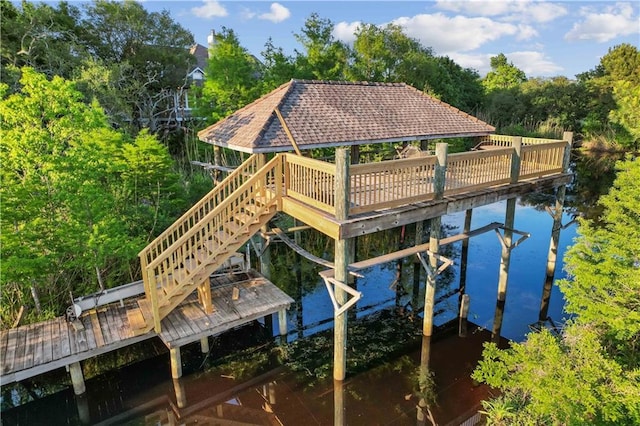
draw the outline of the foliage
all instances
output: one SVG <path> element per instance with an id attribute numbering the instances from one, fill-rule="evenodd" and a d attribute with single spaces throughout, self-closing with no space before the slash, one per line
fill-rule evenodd
<path id="1" fill-rule="evenodd" d="M 302 45 L 305 51 L 301 52 L 296 50 L 295 63 L 297 78 L 322 80 L 344 80 L 347 65 L 348 53 L 347 46 L 333 37 L 333 30 L 334 26 L 331 20 L 322 18 L 316 13 L 312 13 L 306 20 L 299 34 L 294 34 L 295 39 Z"/>
<path id="2" fill-rule="evenodd" d="M 491 418 L 501 418 L 501 424 L 640 424 L 640 214 L 638 210 L 640 203 L 640 162 L 630 159 L 620 163 L 620 171 L 609 194 L 602 197 L 601 202 L 605 208 L 603 226 L 597 227 L 587 220 L 581 220 L 580 236 L 565 258 L 567 269 L 573 279 L 562 281 L 559 285 L 565 296 L 567 312 L 577 316 L 567 324 L 560 337 L 546 330 L 528 335 L 526 342 L 519 344 L 514 342 L 509 350 L 500 350 L 493 344 L 488 344 L 473 377 L 501 390 L 504 396 L 497 403 L 484 405 Z"/>
<path id="3" fill-rule="evenodd" d="M 203 102 L 210 102 L 210 104 L 201 105 L 200 109 L 203 114 L 210 117 L 215 122 L 234 112 L 257 98 L 260 94 L 260 86 L 259 81 L 260 73 L 259 64 L 256 58 L 250 55 L 246 49 L 242 47 L 234 31 L 223 27 L 222 32 L 215 35 L 215 42 L 211 48 L 202 95 Z"/>
<path id="4" fill-rule="evenodd" d="M 172 170 L 172 162 L 165 147 L 145 131 L 132 140 L 111 128 L 103 111 L 97 103 L 86 104 L 72 82 L 56 77 L 50 80 L 30 68 L 22 68 L 19 91 L 11 94 L 5 92 L 0 104 L 0 111 L 3 140 L 1 154 L 2 166 L 2 287 L 2 321 L 6 324 L 19 305 L 29 305 L 28 300 L 30 294 L 36 309 L 47 315 L 60 313 L 60 307 L 68 305 L 70 292 L 76 295 L 89 293 L 105 287 L 133 280 L 137 273 L 132 261 L 143 244 L 177 215 L 185 207 L 181 201 L 178 177 Z"/>
<path id="5" fill-rule="evenodd" d="M 482 83 L 488 93 L 497 90 L 503 90 L 518 87 L 519 85 L 527 80 L 525 73 L 507 60 L 507 58 L 502 52 L 500 54 L 490 59 L 491 71 L 489 71 L 483 80 Z"/>

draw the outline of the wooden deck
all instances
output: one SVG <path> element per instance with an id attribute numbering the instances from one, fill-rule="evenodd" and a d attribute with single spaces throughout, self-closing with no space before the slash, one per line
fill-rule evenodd
<path id="1" fill-rule="evenodd" d="M 137 298 L 126 300 L 123 304 L 113 303 L 83 313 L 74 325 L 61 317 L 0 332 L 0 383 L 3 385 L 28 378 L 158 336 L 169 348 L 178 347 L 198 340 L 202 337 L 216 335 L 235 327 L 287 308 L 294 301 L 269 281 L 254 271 L 221 275 L 211 279 L 214 312 L 208 315 L 203 311 L 195 293 L 190 296 L 162 321 L 162 331 L 159 335 L 152 331 L 135 337 L 128 318 L 140 309 Z M 239 296 L 237 300 L 232 299 L 234 288 L 238 289 Z"/>

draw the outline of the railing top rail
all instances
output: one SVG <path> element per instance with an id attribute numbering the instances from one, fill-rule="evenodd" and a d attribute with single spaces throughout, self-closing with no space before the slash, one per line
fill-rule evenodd
<path id="1" fill-rule="evenodd" d="M 331 174 L 335 174 L 336 170 L 336 166 L 335 164 L 319 160 L 300 156 L 292 154 L 285 153 L 280 155 L 284 156 L 287 163 L 297 164 L 302 165 Z"/>
<path id="2" fill-rule="evenodd" d="M 159 235 L 144 248 L 139 252 L 138 256 L 142 256 L 163 240 L 169 236 L 180 224 L 184 223 L 199 209 L 214 196 L 221 191 L 222 188 L 239 175 L 243 173 L 246 166 L 255 161 L 256 155 L 253 154 L 239 167 L 227 175 L 225 179 L 217 185 L 208 193 L 197 202 L 169 227 Z"/>
<path id="3" fill-rule="evenodd" d="M 392 160 L 370 163 L 350 165 L 350 174 L 353 175 L 365 174 L 382 170 L 386 170 L 410 167 L 422 165 L 428 165 L 435 164 L 437 160 L 435 154 L 421 157 Z"/>

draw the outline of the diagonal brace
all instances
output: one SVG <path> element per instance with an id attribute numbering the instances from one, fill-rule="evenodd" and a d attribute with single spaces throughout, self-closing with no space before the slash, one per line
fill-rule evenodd
<path id="1" fill-rule="evenodd" d="M 545 210 L 551 217 L 555 219 L 555 216 L 557 212 L 557 209 L 549 206 L 545 206 Z M 564 230 L 576 222 L 577 222 L 577 218 L 574 217 L 574 218 L 567 223 L 565 224 L 560 224 L 560 229 Z"/>
<path id="2" fill-rule="evenodd" d="M 342 314 L 358 302 L 357 301 L 361 299 L 362 293 L 343 283 L 339 281 L 332 277 L 328 277 L 322 276 L 326 286 L 334 308 L 334 315 L 338 316 Z M 334 288 L 330 285 L 332 284 L 335 286 L 340 288 L 349 294 L 353 296 L 346 302 L 341 306 L 340 306 L 335 297 L 335 293 Z"/>
<path id="3" fill-rule="evenodd" d="M 416 255 L 422 264 L 425 270 L 430 276 L 434 277 L 439 275 L 446 269 L 454 263 L 453 260 L 447 258 L 441 255 L 432 253 L 428 250 L 425 252 L 430 256 L 434 257 L 443 263 L 434 271 L 421 253 L 416 253 Z"/>
<path id="4" fill-rule="evenodd" d="M 513 249 L 530 237 L 531 234 L 521 231 L 504 227 L 500 227 L 504 230 L 509 230 L 513 233 L 521 236 L 515 243 L 511 244 L 508 248 L 503 235 L 498 229 L 495 229 L 496 234 L 498 237 L 503 248 L 509 250 L 509 251 Z"/>

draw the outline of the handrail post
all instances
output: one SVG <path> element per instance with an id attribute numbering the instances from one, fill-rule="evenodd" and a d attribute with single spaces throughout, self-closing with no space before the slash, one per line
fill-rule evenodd
<path id="1" fill-rule="evenodd" d="M 277 206 L 278 210 L 282 210 L 282 199 L 285 193 L 285 185 L 284 174 L 283 170 L 285 163 L 285 159 L 284 155 L 277 154 L 278 161 L 275 165 L 274 177 L 275 193 L 277 202 Z"/>
<path id="2" fill-rule="evenodd" d="M 512 140 L 513 149 L 514 149 L 512 156 L 510 178 L 512 184 L 518 182 L 520 174 L 521 162 L 522 137 L 518 136 L 514 136 Z"/>
<path id="3" fill-rule="evenodd" d="M 573 132 L 564 132 L 562 139 L 563 141 L 567 142 L 564 153 L 563 161 L 562 165 L 564 173 L 568 172 L 569 167 L 570 163 L 570 158 L 572 149 L 573 137 Z"/>
<path id="4" fill-rule="evenodd" d="M 161 333 L 161 320 L 159 310 L 159 304 L 157 290 L 157 284 L 155 278 L 152 273 L 152 277 L 150 279 L 149 287 L 151 303 L 153 319 L 154 323 L 154 329 L 156 333 Z"/>
<path id="5" fill-rule="evenodd" d="M 436 155 L 437 161 L 435 166 L 434 181 L 434 189 L 435 199 L 442 199 L 444 193 L 446 177 L 446 170 L 448 150 L 448 143 L 436 143 Z"/>
<path id="6" fill-rule="evenodd" d="M 335 155 L 336 157 L 335 193 L 335 214 L 337 220 L 345 220 L 349 217 L 350 195 L 350 172 L 349 168 L 350 162 L 350 154 L 349 149 L 343 148 L 338 148 Z"/>

